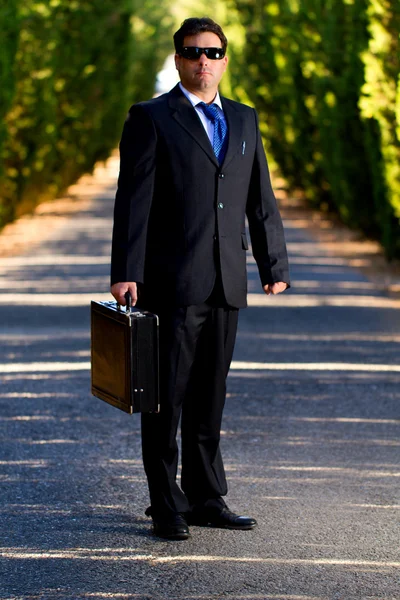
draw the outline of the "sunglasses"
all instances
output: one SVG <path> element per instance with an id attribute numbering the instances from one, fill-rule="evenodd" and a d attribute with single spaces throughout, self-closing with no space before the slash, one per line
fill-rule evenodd
<path id="1" fill-rule="evenodd" d="M 221 60 L 225 56 L 225 52 L 222 48 L 210 47 L 206 48 L 194 47 L 188 46 L 190 47 L 183 47 L 179 54 L 181 56 L 186 59 L 191 60 L 196 60 L 200 58 L 203 53 L 207 56 L 206 57 L 212 60 Z"/>

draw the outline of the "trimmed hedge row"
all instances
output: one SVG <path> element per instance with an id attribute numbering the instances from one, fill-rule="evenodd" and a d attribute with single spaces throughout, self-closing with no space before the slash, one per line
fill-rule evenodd
<path id="1" fill-rule="evenodd" d="M 389 258 L 400 255 L 400 62 L 398 39 L 400 28 L 400 4 L 395 0 L 234 0 L 248 38 L 241 54 L 233 60 L 232 75 L 239 97 L 243 97 L 244 89 L 260 113 L 261 121 L 267 124 L 264 132 L 272 154 L 292 187 L 301 187 L 314 204 L 337 211 L 344 222 L 378 238 L 382 243 Z"/>
<path id="2" fill-rule="evenodd" d="M 112 0 L 104 0 L 94 3 L 89 0 L 51 0 L 47 3 L 35 0 L 8 0 L 7 7 L 0 9 L 0 34 L 2 41 L 0 60 L 0 226 L 32 207 L 40 200 L 54 197 L 84 173 L 90 171 L 97 160 L 106 158 L 119 139 L 125 114 L 131 103 L 152 96 L 156 72 L 165 54 L 164 43 L 170 25 L 162 2 L 147 1 L 134 4 L 132 0 L 117 3 Z"/>

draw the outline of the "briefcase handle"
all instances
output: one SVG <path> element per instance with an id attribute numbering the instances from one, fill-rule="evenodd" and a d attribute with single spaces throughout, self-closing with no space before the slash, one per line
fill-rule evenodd
<path id="1" fill-rule="evenodd" d="M 124 296 L 126 301 L 126 314 L 130 314 L 132 311 L 132 299 L 131 295 L 129 291 L 127 291 Z M 122 312 L 121 306 L 117 301 L 117 309 Z"/>
<path id="2" fill-rule="evenodd" d="M 128 290 L 125 294 L 126 304 L 126 312 L 129 313 L 132 311 L 132 299 L 131 295 L 129 291 Z"/>

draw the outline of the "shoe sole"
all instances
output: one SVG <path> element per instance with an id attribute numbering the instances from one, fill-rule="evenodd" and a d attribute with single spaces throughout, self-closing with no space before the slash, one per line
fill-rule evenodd
<path id="1" fill-rule="evenodd" d="M 159 533 L 153 532 L 153 535 L 162 539 L 173 541 L 181 541 L 186 540 L 190 538 L 190 534 L 177 534 L 172 536 L 160 535 Z"/>
<path id="2" fill-rule="evenodd" d="M 257 525 L 257 523 L 253 524 L 254 525 L 242 526 L 235 526 L 214 524 L 209 522 L 199 522 L 201 521 L 195 522 L 194 521 L 189 523 L 192 526 L 208 527 L 212 528 L 216 528 L 234 530 L 250 530 L 254 529 Z"/>
<path id="3" fill-rule="evenodd" d="M 174 533 L 167 534 L 160 531 L 159 531 L 157 527 L 153 527 L 152 532 L 155 536 L 163 539 L 172 540 L 185 540 L 189 538 L 190 537 L 190 533 L 191 532 L 187 531 L 186 532 L 182 531 Z"/>
<path id="4" fill-rule="evenodd" d="M 247 530 L 251 530 L 253 529 L 258 525 L 256 524 L 249 526 L 244 526 L 240 527 L 236 526 L 222 525 L 221 526 L 217 525 L 211 525 L 211 527 L 218 528 L 220 528 L 232 530 L 240 530 L 244 531 Z"/>

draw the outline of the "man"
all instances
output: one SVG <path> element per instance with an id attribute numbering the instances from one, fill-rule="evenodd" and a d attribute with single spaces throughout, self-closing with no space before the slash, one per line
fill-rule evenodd
<path id="1" fill-rule="evenodd" d="M 154 533 L 166 539 L 188 539 L 190 523 L 235 529 L 253 529 L 256 519 L 232 513 L 223 500 L 227 487 L 219 444 L 226 380 L 233 352 L 239 308 L 245 307 L 247 287 L 245 214 L 248 220 L 253 252 L 265 294 L 278 294 L 289 286 L 287 257 L 281 220 L 271 187 L 267 165 L 254 109 L 219 96 L 218 85 L 229 61 L 226 55 L 227 40 L 219 25 L 208 18 L 186 19 L 174 36 L 176 65 L 181 82 L 167 94 L 132 106 L 126 119 L 120 145 L 121 165 L 115 204 L 111 278 L 111 292 L 119 303 L 125 304 L 124 294 L 129 291 L 135 305 L 157 313 L 160 319 L 160 414 L 142 414 L 142 437 L 143 459 L 149 487 L 151 506 L 145 513 L 152 516 Z M 181 488 L 176 481 L 178 460 L 177 427 L 182 413 L 182 465 Z"/>

